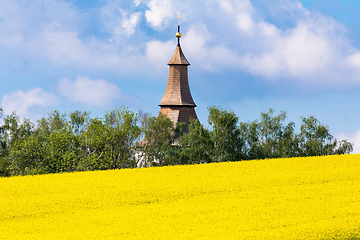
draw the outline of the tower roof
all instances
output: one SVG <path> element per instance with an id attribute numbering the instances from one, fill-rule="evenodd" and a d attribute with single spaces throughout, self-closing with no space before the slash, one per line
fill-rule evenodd
<path id="1" fill-rule="evenodd" d="M 160 106 L 181 106 L 196 107 L 196 105 L 192 98 L 189 86 L 188 79 L 188 72 L 187 68 L 189 64 L 183 53 L 179 43 L 178 44 L 172 57 L 168 63 L 169 67 L 169 76 L 167 86 L 163 97 L 159 105 Z"/>
<path id="2" fill-rule="evenodd" d="M 172 57 L 168 63 L 168 65 L 185 65 L 187 66 L 191 64 L 187 61 L 187 60 L 182 51 L 180 44 L 178 44 L 176 48 Z"/>

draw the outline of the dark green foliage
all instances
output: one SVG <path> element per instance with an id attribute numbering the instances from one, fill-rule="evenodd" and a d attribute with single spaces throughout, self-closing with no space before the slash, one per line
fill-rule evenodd
<path id="1" fill-rule="evenodd" d="M 181 164 L 207 163 L 211 162 L 213 160 L 214 152 L 214 142 L 211 137 L 209 130 L 205 129 L 200 123 L 199 120 L 190 119 L 189 132 L 181 137 L 179 141 L 180 147 L 180 160 Z"/>
<path id="2" fill-rule="evenodd" d="M 20 121 L 19 117 L 14 113 L 5 117 L 4 124 L 0 130 L 0 140 L 1 144 L 0 153 L 0 175 L 3 176 L 66 172 L 92 170 L 121 168 L 130 167 L 136 167 L 136 162 L 134 158 L 135 147 L 140 133 L 140 128 L 137 124 L 137 115 L 123 107 L 106 113 L 103 119 L 90 119 L 88 113 L 79 111 L 70 114 L 70 119 L 69 121 L 66 114 L 61 114 L 57 110 L 37 121 L 37 127 L 27 119 Z"/>
<path id="3" fill-rule="evenodd" d="M 4 126 L 0 126 L 0 177 L 3 176 L 9 176 L 10 174 L 8 168 L 8 163 L 6 158 L 5 158 L 7 154 L 6 151 L 6 142 L 4 138 L 4 135 L 5 131 Z M 2 119 L 3 115 L 3 110 L 0 106 L 0 120 Z"/>
<path id="4" fill-rule="evenodd" d="M 298 137 L 294 132 L 295 124 L 291 122 L 285 125 L 284 123 L 286 119 L 286 112 L 280 112 L 278 116 L 273 116 L 275 110 L 269 109 L 269 112 L 261 112 L 261 119 L 260 123 L 256 120 L 248 123 L 240 123 L 241 137 L 245 140 L 247 148 L 247 159 L 279 158 L 280 157 L 292 157 L 299 156 L 299 141 Z"/>
<path id="5" fill-rule="evenodd" d="M 333 154 L 334 150 L 334 146 L 332 141 L 333 137 L 329 132 L 328 126 L 321 125 L 319 121 L 313 116 L 309 116 L 308 118 L 302 117 L 302 121 L 300 137 L 301 142 L 302 154 L 304 156 L 316 156 Z"/>
<path id="6" fill-rule="evenodd" d="M 90 118 L 88 112 L 76 111 L 68 115 L 55 111 L 38 120 L 36 125 L 28 119 L 21 120 L 15 113 L 3 117 L 3 113 L 0 107 L 0 118 L 4 124 L 0 126 L 0 176 L 22 175 L 110 169 L 202 163 L 286 157 L 331 155 L 351 153 L 354 145 L 345 140 L 338 141 L 331 135 L 328 127 L 320 123 L 314 116 L 303 117 L 299 135 L 295 133 L 295 125 L 292 121 L 286 124 L 286 111 L 276 115 L 272 109 L 261 113 L 260 121 L 240 122 L 234 112 L 220 107 L 210 106 L 208 120 L 210 129 L 206 129 L 198 120 L 191 119 L 188 128 L 188 133 L 183 133 L 184 123 L 178 123 L 176 127 L 163 113 L 156 117 L 140 112 L 139 116 L 123 107 L 106 113 L 103 118 Z M 138 144 L 139 138 L 143 140 Z"/>
<path id="7" fill-rule="evenodd" d="M 177 157 L 177 146 L 173 143 L 180 137 L 175 134 L 177 133 L 181 133 L 180 128 L 183 127 L 178 125 L 176 129 L 171 121 L 171 120 L 161 113 L 160 113 L 158 117 L 151 116 L 143 119 L 144 133 L 145 137 L 143 141 L 143 146 L 140 155 L 140 165 L 144 166 L 165 165 L 172 165 L 179 164 Z"/>
<path id="8" fill-rule="evenodd" d="M 82 124 L 78 129 L 85 129 L 81 131 L 79 130 L 74 132 L 80 132 L 80 147 L 82 151 L 80 162 L 78 166 L 78 170 L 99 170 L 136 167 L 136 161 L 134 157 L 134 154 L 137 141 L 140 134 L 140 128 L 137 124 L 137 115 L 134 113 L 123 107 L 106 113 L 103 119 L 91 119 L 88 124 L 87 116 L 82 115 Z"/>
<path id="9" fill-rule="evenodd" d="M 245 123 L 239 123 L 239 128 L 241 133 L 240 137 L 246 141 L 246 159 L 257 159 L 272 158 L 287 157 L 310 156 L 316 156 L 349 153 L 353 151 L 353 145 L 345 140 L 337 141 L 330 133 L 328 127 L 323 125 L 313 116 L 309 116 L 308 118 L 302 117 L 301 133 L 297 134 L 295 132 L 295 124 L 292 122 L 285 124 L 286 116 L 286 112 L 282 112 L 278 115 L 274 117 L 274 110 L 270 109 L 268 110 L 270 111 L 261 113 L 261 122 L 256 121 Z"/>
<path id="10" fill-rule="evenodd" d="M 140 134 L 140 129 L 137 123 L 137 115 L 134 113 L 124 108 L 119 108 L 119 109 L 111 111 L 105 114 L 103 121 L 102 128 L 102 134 L 101 138 L 103 143 L 103 147 L 101 152 L 103 161 L 102 164 L 105 169 L 113 169 L 129 167 L 136 167 L 135 160 L 133 158 L 133 154 L 136 144 L 136 142 Z"/>
<path id="11" fill-rule="evenodd" d="M 345 140 L 340 142 L 333 138 L 329 131 L 328 127 L 323 125 L 314 117 L 302 118 L 301 130 L 300 134 L 295 134 L 295 125 L 293 122 L 285 123 L 286 119 L 286 112 L 282 112 L 278 115 L 274 115 L 274 110 L 270 109 L 266 112 L 262 112 L 260 121 L 256 120 L 251 122 L 240 122 L 234 112 L 218 107 L 212 106 L 208 108 L 209 112 L 208 118 L 211 129 L 206 129 L 200 124 L 198 120 L 190 120 L 189 132 L 184 134 L 179 138 L 170 120 L 161 114 L 157 117 L 149 117 L 141 123 L 145 130 L 145 144 L 142 151 L 142 160 L 143 166 L 160 165 L 187 164 L 211 162 L 232 161 L 271 158 L 306 156 L 314 156 L 349 153 L 353 150 L 353 145 Z"/>
<path id="12" fill-rule="evenodd" d="M 242 138 L 240 138 L 240 130 L 238 127 L 238 118 L 233 111 L 224 110 L 219 107 L 212 106 L 208 108 L 209 112 L 208 121 L 210 126 L 212 127 L 211 136 L 214 143 L 214 161 L 222 162 L 223 161 L 235 161 L 240 160 L 244 157 L 243 150 L 244 142 Z"/>

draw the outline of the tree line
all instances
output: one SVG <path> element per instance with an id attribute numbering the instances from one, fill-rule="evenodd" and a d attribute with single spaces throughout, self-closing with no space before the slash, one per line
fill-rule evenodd
<path id="1" fill-rule="evenodd" d="M 90 112 L 78 111 L 67 114 L 54 111 L 34 123 L 27 119 L 20 120 L 15 112 L 4 117 L 0 107 L 0 118 L 2 122 L 0 126 L 0 176 L 7 176 L 82 171 L 188 164 L 286 157 L 331 155 L 349 153 L 353 151 L 353 145 L 345 140 L 338 141 L 331 135 L 328 127 L 320 123 L 314 116 L 302 117 L 302 122 L 299 133 L 295 133 L 295 124 L 292 122 L 285 124 L 286 112 L 275 115 L 274 110 L 270 109 L 266 112 L 261 113 L 260 121 L 240 122 L 238 118 L 233 111 L 214 106 L 209 106 L 208 125 L 207 129 L 197 120 L 191 119 L 188 133 L 184 133 L 183 129 L 184 123 L 180 123 L 174 126 L 170 119 L 161 114 L 157 117 L 142 113 L 137 114 L 124 107 L 109 111 L 101 118 L 90 118 Z"/>

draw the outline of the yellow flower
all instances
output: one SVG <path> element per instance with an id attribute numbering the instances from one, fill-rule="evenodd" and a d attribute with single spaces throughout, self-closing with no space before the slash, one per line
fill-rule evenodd
<path id="1" fill-rule="evenodd" d="M 0 178 L 0 239 L 352 239 L 360 238 L 360 155 L 343 155 L 337 156 L 279 159 L 166 167 L 157 167 L 142 169 L 130 169 L 4 178 Z"/>

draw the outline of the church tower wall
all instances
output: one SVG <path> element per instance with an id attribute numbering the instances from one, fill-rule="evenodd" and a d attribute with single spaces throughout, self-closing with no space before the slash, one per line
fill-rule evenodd
<path id="1" fill-rule="evenodd" d="M 190 118 L 195 119 L 197 119 L 197 116 L 194 107 L 176 106 L 163 106 L 165 107 L 161 107 L 160 112 L 161 113 L 167 116 L 174 124 L 176 128 L 176 122 L 184 122 L 185 124 L 184 128 L 184 132 L 188 132 L 188 126 L 190 123 Z"/>

